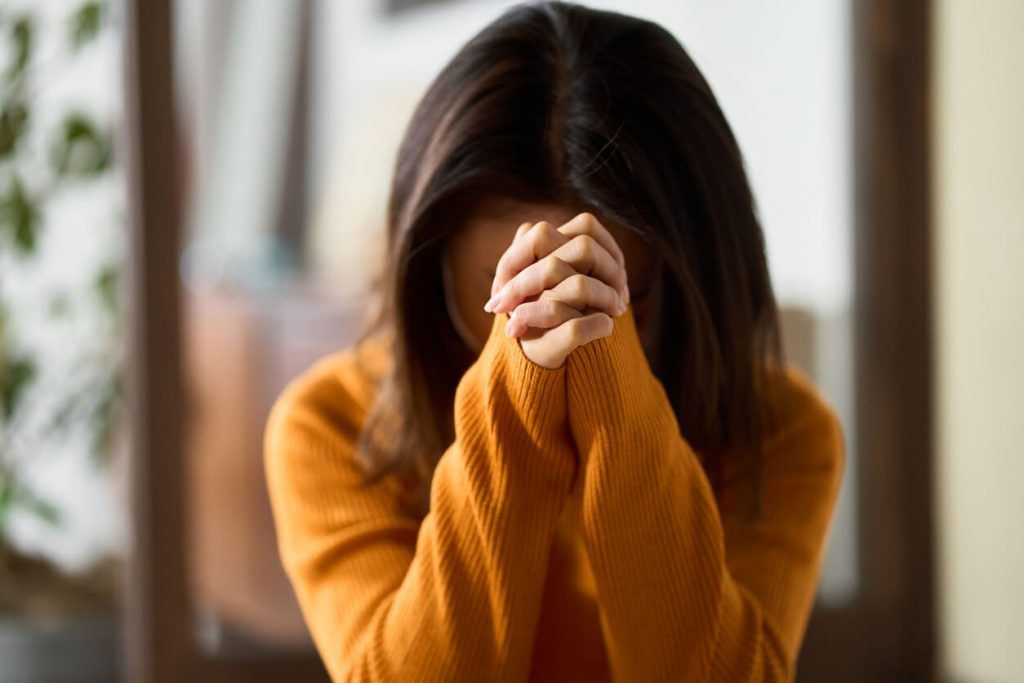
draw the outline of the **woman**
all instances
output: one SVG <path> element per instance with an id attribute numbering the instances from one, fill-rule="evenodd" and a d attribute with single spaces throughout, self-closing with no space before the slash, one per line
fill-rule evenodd
<path id="1" fill-rule="evenodd" d="M 790 681 L 815 594 L 825 540 L 843 471 L 842 431 L 833 411 L 801 372 L 783 362 L 763 240 L 737 144 L 707 83 L 677 41 L 655 23 L 569 4 L 545 2 L 514 7 L 474 37 L 442 71 L 419 103 L 399 151 L 389 207 L 389 259 L 379 313 L 358 347 L 326 356 L 290 385 L 275 404 L 266 432 L 266 469 L 282 558 L 319 651 L 334 680 L 401 681 L 753 681 Z"/>

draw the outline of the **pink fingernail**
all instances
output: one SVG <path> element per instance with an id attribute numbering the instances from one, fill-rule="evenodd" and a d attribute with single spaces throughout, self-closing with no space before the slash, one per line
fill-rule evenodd
<path id="1" fill-rule="evenodd" d="M 495 307 L 500 301 L 502 297 L 500 290 L 499 292 L 495 294 L 485 303 L 484 308 L 485 311 L 490 313 L 495 312 Z"/>
<path id="2" fill-rule="evenodd" d="M 505 299 L 505 292 L 503 287 L 492 299 L 493 303 L 492 308 L 492 312 L 498 313 L 510 311 L 512 307 L 508 306 L 508 303 Z"/>
<path id="3" fill-rule="evenodd" d="M 506 336 L 512 336 L 512 332 L 511 331 L 513 324 L 513 320 L 509 319 L 504 329 Z"/>

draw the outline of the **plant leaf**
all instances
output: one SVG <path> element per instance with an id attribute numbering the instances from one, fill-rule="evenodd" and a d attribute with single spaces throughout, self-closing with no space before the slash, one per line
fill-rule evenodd
<path id="1" fill-rule="evenodd" d="M 32 19 L 27 16 L 22 16 L 13 22 L 10 29 L 10 37 L 12 44 L 13 60 L 8 69 L 8 80 L 15 81 L 23 74 L 31 58 L 34 39 L 35 27 Z"/>
<path id="2" fill-rule="evenodd" d="M 116 433 L 121 406 L 121 396 L 119 378 L 116 374 L 101 386 L 99 398 L 93 408 L 92 420 L 94 429 L 91 452 L 94 465 L 100 466 L 109 461 L 110 453 Z"/>
<path id="3" fill-rule="evenodd" d="M 4 366 L 0 368 L 0 411 L 3 415 L 5 421 L 9 421 L 16 411 L 26 390 L 35 379 L 37 372 L 35 362 L 31 358 L 26 357 L 22 358 L 7 358 Z"/>
<path id="4" fill-rule="evenodd" d="M 6 520 L 9 515 L 13 500 L 13 490 L 8 476 L 3 476 L 0 480 L 0 532 L 1 534 L 6 526 Z"/>
<path id="5" fill-rule="evenodd" d="M 36 247 L 37 230 L 39 221 L 39 211 L 34 201 L 28 194 L 19 176 L 15 175 L 10 183 L 7 195 L 0 200 L 0 229 L 5 227 L 12 232 L 14 244 L 21 256 L 33 253 Z"/>
<path id="6" fill-rule="evenodd" d="M 29 111 L 26 105 L 18 96 L 14 96 L 3 103 L 0 107 L 0 159 L 10 157 L 17 147 L 28 122 Z"/>
<path id="7" fill-rule="evenodd" d="M 14 489 L 14 494 L 12 502 L 12 507 L 20 507 L 47 523 L 54 526 L 59 526 L 61 519 L 60 514 L 58 509 L 50 503 L 44 500 L 23 486 L 19 486 Z"/>
<path id="8" fill-rule="evenodd" d="M 99 2 L 94 0 L 83 4 L 73 13 L 70 20 L 71 30 L 71 42 L 73 47 L 77 49 L 94 39 L 98 35 L 101 28 L 104 11 L 103 5 Z"/>
<path id="9" fill-rule="evenodd" d="M 109 140 L 86 115 L 79 113 L 72 113 L 63 122 L 60 136 L 54 147 L 52 161 L 57 174 L 64 176 L 86 176 L 98 174 L 108 168 L 111 157 Z"/>
<path id="10" fill-rule="evenodd" d="M 117 309 L 117 302 L 119 269 L 114 265 L 107 265 L 98 274 L 95 281 L 95 287 L 107 313 L 115 313 Z"/>

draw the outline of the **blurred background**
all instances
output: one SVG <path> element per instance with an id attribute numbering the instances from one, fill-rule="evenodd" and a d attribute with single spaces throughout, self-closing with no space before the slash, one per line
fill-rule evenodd
<path id="1" fill-rule="evenodd" d="M 384 209 L 397 145 L 409 115 L 432 78 L 462 44 L 512 3 L 494 0 L 0 0 L 0 681 L 326 681 L 277 556 L 262 469 L 262 433 L 267 411 L 283 385 L 317 358 L 354 341 L 383 252 Z M 1016 0 L 792 0 L 787 3 L 621 0 L 583 3 L 654 19 L 676 35 L 705 73 L 739 140 L 760 210 L 789 356 L 812 376 L 844 422 L 849 464 L 797 676 L 801 681 L 1024 681 L 1024 460 L 1024 272 L 1016 262 L 1024 252 L 1024 5 Z"/>

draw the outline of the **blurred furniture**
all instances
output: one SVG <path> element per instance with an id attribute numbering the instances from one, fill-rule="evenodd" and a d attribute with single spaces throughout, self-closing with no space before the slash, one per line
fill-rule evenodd
<path id="1" fill-rule="evenodd" d="M 186 448 L 190 577 L 207 647 L 215 649 L 237 643 L 276 648 L 311 648 L 309 637 L 278 556 L 263 469 L 262 440 L 269 408 L 286 383 L 323 355 L 352 344 L 362 320 L 362 305 L 344 303 L 309 285 L 290 288 L 284 293 L 261 297 L 226 288 L 204 294 L 187 293 L 184 300 L 186 351 Z"/>

